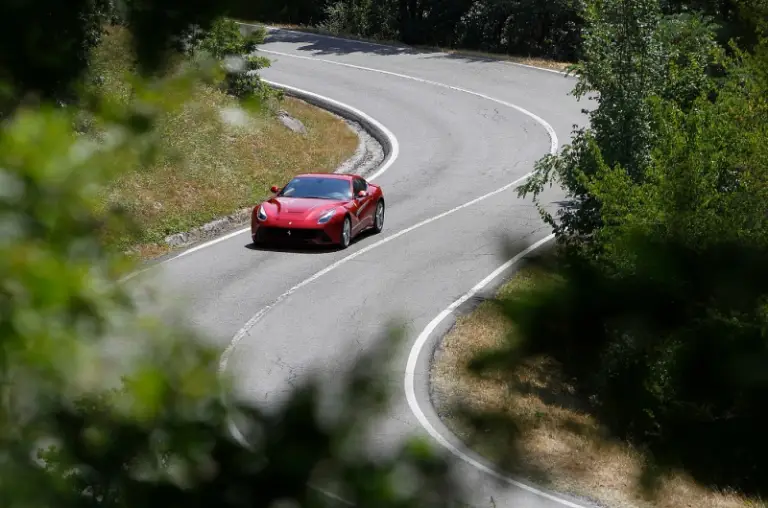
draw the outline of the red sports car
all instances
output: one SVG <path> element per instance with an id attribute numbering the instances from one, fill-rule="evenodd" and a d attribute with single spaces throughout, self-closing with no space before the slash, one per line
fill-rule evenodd
<path id="1" fill-rule="evenodd" d="M 378 234 L 383 228 L 385 205 L 382 189 L 357 175 L 314 173 L 296 176 L 282 189 L 274 186 L 270 189 L 276 195 L 253 208 L 251 226 L 252 239 L 255 244 L 277 241 L 293 241 L 314 244 L 335 244 L 343 249 L 348 247 L 352 239 L 360 233 L 371 228 Z"/>

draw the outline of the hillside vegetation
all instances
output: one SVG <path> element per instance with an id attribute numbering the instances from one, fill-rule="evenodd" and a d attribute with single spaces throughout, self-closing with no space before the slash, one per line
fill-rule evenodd
<path id="1" fill-rule="evenodd" d="M 166 236 L 190 229 L 253 204 L 267 196 L 271 186 L 286 181 L 295 174 L 311 170 L 332 171 L 353 154 L 358 142 L 357 136 L 343 120 L 315 107 L 292 98 L 271 98 L 264 109 L 247 111 L 239 107 L 238 98 L 217 86 L 200 81 L 195 85 L 191 96 L 179 110 L 162 115 L 157 121 L 158 138 L 157 157 L 150 163 L 137 159 L 133 170 L 119 175 L 104 195 L 105 207 L 122 209 L 135 221 L 133 229 L 109 240 L 120 249 L 135 248 L 144 256 L 160 253 L 167 247 L 163 241 Z M 130 34 L 125 27 L 108 27 L 99 45 L 93 49 L 88 75 L 95 93 L 108 95 L 118 102 L 126 103 L 132 99 L 133 91 L 127 77 L 135 70 L 130 51 Z M 303 122 L 307 130 L 307 134 L 293 132 L 281 124 L 274 114 L 279 107 Z M 94 135 L 98 136 L 98 127 L 94 127 Z"/>

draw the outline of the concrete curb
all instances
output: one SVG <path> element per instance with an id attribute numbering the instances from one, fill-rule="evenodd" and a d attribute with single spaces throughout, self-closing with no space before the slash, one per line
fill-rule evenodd
<path id="1" fill-rule="evenodd" d="M 392 146 L 389 137 L 377 126 L 373 124 L 366 118 L 337 104 L 329 102 L 322 98 L 313 94 L 309 94 L 262 79 L 263 82 L 276 89 L 280 90 L 286 95 L 303 101 L 329 112 L 346 121 L 351 129 L 357 134 L 359 142 L 354 154 L 340 165 L 334 172 L 364 174 L 381 165 L 392 155 Z M 247 224 L 250 218 L 252 208 L 251 206 L 235 211 L 231 214 L 214 220 L 191 230 L 174 234 L 166 237 L 164 243 L 172 248 L 186 247 L 203 240 L 211 239 L 237 227 Z M 383 158 L 377 155 L 376 147 L 369 147 L 370 141 L 377 143 L 383 151 Z"/>
<path id="2" fill-rule="evenodd" d="M 384 151 L 384 161 L 390 158 L 393 148 L 390 139 L 378 126 L 373 124 L 366 118 L 336 104 L 327 102 L 322 98 L 313 94 L 311 95 L 262 78 L 262 81 L 277 89 L 281 90 L 287 95 L 297 98 L 321 108 L 332 112 L 341 117 L 358 124 L 380 144 Z"/>

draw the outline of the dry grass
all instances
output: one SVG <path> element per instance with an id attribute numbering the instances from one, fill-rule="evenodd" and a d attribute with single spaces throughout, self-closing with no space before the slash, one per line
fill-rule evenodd
<path id="1" fill-rule="evenodd" d="M 466 417 L 453 414 L 444 418 L 445 423 L 473 449 L 516 474 L 560 491 L 593 498 L 612 507 L 669 508 L 724 508 L 766 505 L 748 500 L 735 494 L 715 492 L 699 485 L 681 473 L 663 477 L 653 499 L 639 487 L 644 463 L 643 455 L 624 443 L 611 439 L 562 375 L 558 365 L 547 357 L 532 358 L 513 373 L 471 375 L 464 366 L 478 351 L 503 345 L 507 334 L 514 331 L 511 324 L 503 318 L 488 304 L 481 304 L 475 312 L 460 318 L 436 355 L 432 370 L 432 386 L 443 402 L 438 409 L 442 414 L 449 413 L 453 404 L 462 404 L 473 412 L 495 415 L 495 421 L 501 425 L 470 423 Z M 509 292 L 528 285 L 540 283 L 543 272 L 525 268 L 503 287 L 502 292 Z M 518 431 L 514 431 L 510 421 L 516 422 Z"/>
<path id="2" fill-rule="evenodd" d="M 430 51 L 439 51 L 458 56 L 464 56 L 470 58 L 480 58 L 496 60 L 522 64 L 540 68 L 566 72 L 569 67 L 572 63 L 546 59 L 542 58 L 510 55 L 469 50 L 434 47 L 418 47 Z"/>
<path id="3" fill-rule="evenodd" d="M 137 234 L 117 240 L 119 248 L 132 248 L 144 258 L 161 254 L 167 249 L 162 246 L 163 239 L 170 234 L 188 230 L 252 204 L 268 195 L 271 185 L 282 184 L 297 173 L 316 170 L 331 171 L 354 153 L 359 139 L 343 120 L 325 111 L 298 100 L 287 97 L 280 107 L 303 122 L 307 129 L 307 135 L 295 133 L 284 126 L 271 113 L 247 114 L 240 123 L 227 120 L 226 112 L 235 111 L 237 104 L 235 99 L 212 87 L 200 84 L 182 110 L 162 118 L 158 127 L 163 136 L 158 159 L 148 166 L 137 166 L 135 170 L 121 176 L 108 191 L 105 200 L 126 208 L 139 226 Z M 96 54 L 97 67 L 104 78 L 104 86 L 127 96 L 129 92 L 121 74 L 131 67 L 120 48 L 127 44 L 127 35 L 118 29 L 110 32 Z"/>
<path id="4" fill-rule="evenodd" d="M 366 38 L 350 34 L 337 34 L 321 28 L 300 25 L 282 24 L 274 24 L 274 26 L 291 30 L 317 34 L 334 36 L 364 42 L 370 42 L 426 52 L 443 52 L 451 55 L 511 62 L 547 69 L 565 72 L 572 63 L 539 58 L 487 52 L 463 49 L 447 48 L 436 46 L 419 45 L 411 46 L 398 41 Z"/>

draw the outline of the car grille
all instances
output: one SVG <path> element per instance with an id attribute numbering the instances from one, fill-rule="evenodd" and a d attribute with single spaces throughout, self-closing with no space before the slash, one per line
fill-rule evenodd
<path id="1" fill-rule="evenodd" d="M 273 227 L 262 227 L 258 231 L 259 239 L 266 241 L 299 242 L 305 242 L 318 241 L 327 242 L 331 240 L 322 230 L 316 229 L 300 229 Z"/>

